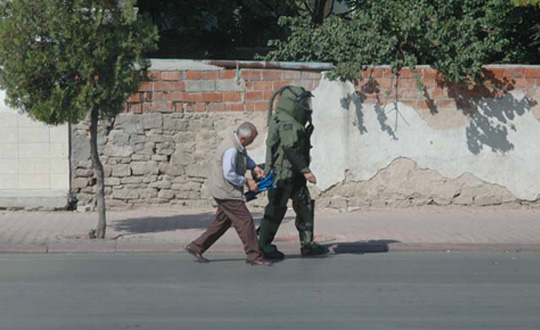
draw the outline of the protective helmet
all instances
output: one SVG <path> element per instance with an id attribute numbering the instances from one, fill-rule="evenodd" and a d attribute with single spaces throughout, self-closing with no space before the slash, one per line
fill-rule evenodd
<path id="1" fill-rule="evenodd" d="M 268 117 L 268 123 L 272 115 L 272 110 L 274 99 L 279 95 L 276 111 L 278 113 L 282 112 L 287 114 L 294 118 L 298 122 L 303 125 L 310 121 L 312 112 L 311 101 L 313 94 L 300 86 L 285 86 L 273 94 L 270 101 Z"/>

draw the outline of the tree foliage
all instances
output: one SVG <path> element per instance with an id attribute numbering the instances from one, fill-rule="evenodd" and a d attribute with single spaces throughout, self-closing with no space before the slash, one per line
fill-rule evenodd
<path id="1" fill-rule="evenodd" d="M 159 27 L 161 37 L 159 50 L 151 56 L 162 57 L 238 59 L 251 57 L 255 51 L 246 48 L 254 49 L 266 46 L 269 39 L 278 37 L 283 33 L 282 28 L 278 26 L 277 21 L 280 16 L 296 16 L 298 8 L 295 1 L 271 0 L 217 0 L 207 1 L 171 0 L 140 0 L 138 5 L 141 12 L 148 13 Z"/>
<path id="2" fill-rule="evenodd" d="M 81 121 L 93 109 L 98 109 L 102 115 L 113 116 L 122 111 L 126 95 L 136 91 L 148 65 L 143 56 L 146 50 L 154 48 L 158 37 L 156 28 L 145 17 L 138 17 L 133 7 L 135 1 L 128 1 L 122 11 L 117 0 L 12 0 L 0 2 L 0 83 L 7 91 L 7 101 L 11 106 L 21 109 L 34 118 L 49 124 Z"/>
<path id="3" fill-rule="evenodd" d="M 370 65 L 390 65 L 395 73 L 403 67 L 413 68 L 417 65 L 426 64 L 438 69 L 447 82 L 480 82 L 484 79 L 482 65 L 494 63 L 538 63 L 540 58 L 537 48 L 529 46 L 533 39 L 531 29 L 539 20 L 539 11 L 531 7 L 515 7 L 509 0 L 366 0 L 347 16 L 331 16 L 318 26 L 304 17 L 282 17 L 278 23 L 289 31 L 285 39 L 271 40 L 270 45 L 275 49 L 263 58 L 270 60 L 309 61 L 333 62 L 337 66 L 331 76 L 343 79 L 357 79 L 362 69 Z"/>

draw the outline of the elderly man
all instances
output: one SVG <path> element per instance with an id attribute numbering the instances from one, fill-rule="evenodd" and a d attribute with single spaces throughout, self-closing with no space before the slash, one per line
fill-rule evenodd
<path id="1" fill-rule="evenodd" d="M 246 264 L 270 266 L 272 263 L 263 258 L 259 247 L 253 219 L 245 204 L 244 195 L 244 184 L 250 191 L 257 192 L 257 185 L 254 180 L 245 177 L 246 169 L 250 169 L 263 178 L 265 174 L 248 155 L 245 147 L 251 144 L 258 134 L 256 127 L 251 122 L 245 122 L 220 144 L 215 154 L 215 158 L 211 166 L 211 171 L 209 179 L 209 190 L 217 203 L 216 219 L 201 236 L 187 246 L 186 251 L 202 263 L 209 263 L 208 259 L 204 258 L 202 254 L 212 246 L 228 229 L 232 224 L 237 232 L 243 244 L 247 257 Z"/>

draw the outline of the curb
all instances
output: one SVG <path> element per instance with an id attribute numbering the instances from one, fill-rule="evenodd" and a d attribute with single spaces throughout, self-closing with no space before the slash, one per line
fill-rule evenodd
<path id="1" fill-rule="evenodd" d="M 381 243 L 359 242 L 348 242 L 344 243 L 329 243 L 323 244 L 331 249 L 334 254 L 356 254 L 402 252 L 540 252 L 540 244 L 501 243 L 479 244 L 447 243 Z M 18 245 L 0 244 L 0 254 L 99 254 L 124 253 L 128 254 L 135 253 L 184 253 L 185 244 L 157 243 L 126 243 L 114 241 L 86 241 L 82 242 L 53 243 L 48 245 Z M 215 253 L 244 253 L 241 244 L 229 244 L 223 245 L 217 244 L 208 252 Z M 295 242 L 286 243 L 280 242 L 279 249 L 288 253 L 299 253 L 299 244 Z"/>

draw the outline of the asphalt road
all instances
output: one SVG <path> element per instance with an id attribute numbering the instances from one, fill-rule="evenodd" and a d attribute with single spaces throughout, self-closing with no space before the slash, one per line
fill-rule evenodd
<path id="1" fill-rule="evenodd" d="M 207 265 L 195 263 L 186 254 L 76 255 L 0 255 L 0 330 L 150 329 L 378 329 L 506 329 L 540 329 L 540 253 L 408 253 L 402 252 L 355 255 L 338 255 L 320 259 L 304 259 L 292 257 L 270 268 L 246 266 L 241 255 L 208 254 L 213 262 Z"/>

